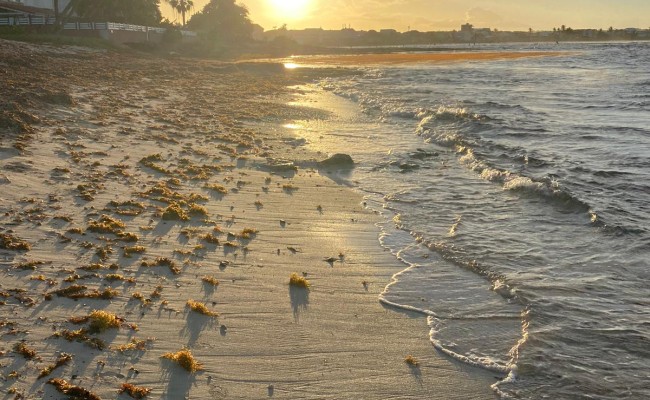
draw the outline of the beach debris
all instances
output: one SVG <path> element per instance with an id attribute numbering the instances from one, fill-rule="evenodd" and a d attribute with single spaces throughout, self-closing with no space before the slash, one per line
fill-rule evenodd
<path id="1" fill-rule="evenodd" d="M 256 229 L 252 228 L 244 228 L 240 233 L 235 235 L 238 239 L 250 240 L 260 232 Z"/>
<path id="2" fill-rule="evenodd" d="M 185 348 L 175 353 L 167 353 L 162 356 L 163 359 L 167 359 L 172 361 L 176 363 L 184 369 L 190 373 L 194 373 L 203 369 L 203 367 L 194 357 L 189 349 L 185 349 Z"/>
<path id="3" fill-rule="evenodd" d="M 298 187 L 291 183 L 287 183 L 282 185 L 282 189 L 287 193 L 291 193 L 294 191 L 298 190 Z"/>
<path id="4" fill-rule="evenodd" d="M 291 246 L 287 246 L 287 248 L 290 252 L 294 254 L 300 252 L 300 250 L 296 249 L 297 248 Z"/>
<path id="5" fill-rule="evenodd" d="M 219 194 L 224 195 L 228 193 L 228 189 L 224 186 L 217 184 L 206 184 L 202 187 L 209 190 L 210 190 Z"/>
<path id="6" fill-rule="evenodd" d="M 47 383 L 52 385 L 61 393 L 67 395 L 70 399 L 77 400 L 102 400 L 99 396 L 85 389 L 78 386 L 73 385 L 63 379 L 55 378 L 57 379 L 50 379 Z"/>
<path id="7" fill-rule="evenodd" d="M 118 393 L 125 393 L 131 397 L 135 399 L 142 399 L 146 397 L 151 391 L 151 389 L 143 387 L 139 387 L 129 383 L 123 383 Z"/>
<path id="8" fill-rule="evenodd" d="M 28 251 L 31 249 L 31 245 L 29 243 L 14 236 L 10 233 L 2 233 L 0 236 L 0 249 L 14 250 L 19 251 Z"/>
<path id="9" fill-rule="evenodd" d="M 172 203 L 162 212 L 162 220 L 171 220 L 186 221 L 190 219 L 189 215 L 181 207 L 178 203 Z"/>
<path id="10" fill-rule="evenodd" d="M 109 329 L 118 329 L 123 323 L 125 321 L 114 313 L 102 310 L 94 310 L 86 316 L 80 317 L 72 317 L 68 320 L 72 323 L 79 324 L 89 322 L 88 332 L 92 334 L 101 333 Z"/>
<path id="11" fill-rule="evenodd" d="M 218 246 L 220 243 L 218 237 L 211 233 L 207 233 L 201 236 L 201 240 Z"/>
<path id="12" fill-rule="evenodd" d="M 72 355 L 65 353 L 61 353 L 54 364 L 48 366 L 42 369 L 38 376 L 38 380 L 49 375 L 56 369 L 62 366 L 68 364 L 72 359 Z"/>
<path id="13" fill-rule="evenodd" d="M 333 266 L 334 262 L 338 261 L 340 259 L 333 257 L 327 257 L 329 258 L 324 258 L 324 261 L 328 263 L 332 266 Z"/>
<path id="14" fill-rule="evenodd" d="M 287 226 L 286 225 L 286 220 L 281 219 L 279 222 L 280 222 L 280 226 L 283 227 Z"/>
<path id="15" fill-rule="evenodd" d="M 164 266 L 168 267 L 172 274 L 177 275 L 181 274 L 181 270 L 174 261 L 166 257 L 159 257 L 152 261 L 142 261 L 140 265 L 143 267 L 151 267 Z"/>
<path id="16" fill-rule="evenodd" d="M 128 246 L 123 248 L 123 256 L 127 258 L 129 258 L 135 253 L 144 253 L 147 249 L 143 246 Z"/>
<path id="17" fill-rule="evenodd" d="M 98 233 L 109 233 L 117 235 L 119 233 L 125 228 L 125 224 L 120 220 L 104 214 L 99 219 L 94 221 L 90 221 L 88 225 L 87 231 Z"/>
<path id="18" fill-rule="evenodd" d="M 109 206 L 111 207 L 107 210 L 114 212 L 119 215 L 130 216 L 136 216 L 141 214 L 144 212 L 145 208 L 144 204 L 138 202 L 133 200 L 128 200 L 126 201 L 110 201 Z"/>
<path id="19" fill-rule="evenodd" d="M 35 350 L 29 347 L 25 344 L 26 343 L 22 341 L 18 343 L 17 342 L 14 346 L 13 350 L 18 354 L 22 355 L 25 359 L 30 360 L 35 359 L 37 354 Z"/>
<path id="20" fill-rule="evenodd" d="M 48 300 L 51 299 L 52 295 L 56 295 L 59 297 L 64 297 L 74 299 L 88 298 L 109 300 L 117 296 L 118 292 L 111 288 L 107 288 L 101 291 L 97 289 L 95 289 L 88 291 L 88 287 L 81 285 L 73 284 L 73 285 L 47 293 L 45 298 Z M 77 274 L 72 277 L 81 278 Z"/>
<path id="21" fill-rule="evenodd" d="M 317 162 L 317 165 L 323 167 L 330 167 L 349 168 L 353 168 L 355 164 L 351 156 L 347 154 L 337 153 L 324 160 Z"/>
<path id="22" fill-rule="evenodd" d="M 51 337 L 58 338 L 63 338 L 70 342 L 76 342 L 83 343 L 94 349 L 103 350 L 106 348 L 106 343 L 99 338 L 95 338 L 88 336 L 88 331 L 82 328 L 82 329 L 72 331 L 65 329 L 64 330 L 55 332 Z"/>
<path id="23" fill-rule="evenodd" d="M 404 360 L 405 363 L 412 367 L 416 367 L 419 366 L 419 361 L 412 355 L 407 355 Z"/>
<path id="24" fill-rule="evenodd" d="M 203 206 L 193 203 L 189 205 L 189 209 L 188 214 L 194 216 L 208 216 L 209 214 L 207 209 Z"/>
<path id="25" fill-rule="evenodd" d="M 289 285 L 295 287 L 303 288 L 308 290 L 311 286 L 310 282 L 303 276 L 301 276 L 296 273 L 292 273 L 290 276 Z"/>
<path id="26" fill-rule="evenodd" d="M 135 278 L 127 278 L 120 274 L 108 274 L 103 278 L 107 281 L 110 282 L 121 281 L 133 284 L 137 282 L 136 281 Z"/>
<path id="27" fill-rule="evenodd" d="M 202 281 L 213 286 L 218 286 L 220 282 L 219 281 L 216 277 L 212 276 L 203 276 L 202 279 Z"/>
<path id="28" fill-rule="evenodd" d="M 213 317 L 217 317 L 220 315 L 216 312 L 212 311 L 210 311 L 204 303 L 190 299 L 186 302 L 187 307 L 189 307 L 192 311 L 208 316 Z"/>
<path id="29" fill-rule="evenodd" d="M 277 159 L 267 158 L 267 166 L 271 172 L 284 172 L 297 171 L 299 167 L 291 161 L 281 159 Z M 269 178 L 265 178 L 269 181 L 267 183 L 272 180 Z"/>
<path id="30" fill-rule="evenodd" d="M 129 351 L 143 351 L 147 350 L 147 347 L 155 341 L 155 338 L 148 338 L 143 340 L 135 338 L 131 338 L 131 340 L 126 344 L 120 345 L 114 348 L 113 349 L 122 353 Z"/>

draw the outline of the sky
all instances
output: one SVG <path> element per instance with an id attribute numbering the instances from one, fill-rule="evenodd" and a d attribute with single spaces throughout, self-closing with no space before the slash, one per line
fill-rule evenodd
<path id="1" fill-rule="evenodd" d="M 254 22 L 269 30 L 286 24 L 289 29 L 319 28 L 328 29 L 339 29 L 346 26 L 359 30 L 382 29 L 433 31 L 459 29 L 461 24 L 470 23 L 477 28 L 489 28 L 503 30 L 551 30 L 562 25 L 576 29 L 583 28 L 623 28 L 632 27 L 650 29 L 650 0 L 368 0 L 239 0 L 238 3 L 246 5 Z M 162 14 L 172 20 L 180 20 L 165 4 Z M 194 0 L 195 11 L 200 11 L 209 0 Z"/>

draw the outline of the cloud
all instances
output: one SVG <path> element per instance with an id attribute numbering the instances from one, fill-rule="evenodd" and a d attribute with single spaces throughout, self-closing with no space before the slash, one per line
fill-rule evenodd
<path id="1" fill-rule="evenodd" d="M 344 24 L 349 24 L 356 29 L 370 29 L 393 28 L 404 31 L 408 26 L 414 29 L 423 30 L 444 30 L 459 29 L 461 24 L 469 22 L 475 26 L 503 29 L 548 29 L 563 24 L 574 27 L 625 27 L 629 26 L 648 27 L 647 17 L 650 13 L 650 0 L 555 0 L 533 1 L 511 0 L 311 0 L 311 13 L 302 20 L 286 21 L 287 17 L 274 12 L 269 0 L 236 0 L 247 5 L 250 11 L 252 20 L 268 29 L 273 26 L 288 22 L 292 28 L 321 27 L 328 29 L 338 29 Z M 195 7 L 194 11 L 200 11 L 209 0 L 194 0 Z M 163 1 L 165 16 L 173 17 L 171 10 Z"/>
<path id="2" fill-rule="evenodd" d="M 479 26 L 481 27 L 498 26 L 504 23 L 504 18 L 495 12 L 479 7 L 475 7 L 468 10 L 465 15 L 466 22 L 470 23 L 478 27 Z"/>

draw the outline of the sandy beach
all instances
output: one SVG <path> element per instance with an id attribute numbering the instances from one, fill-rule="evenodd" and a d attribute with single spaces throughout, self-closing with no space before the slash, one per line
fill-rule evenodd
<path id="1" fill-rule="evenodd" d="M 84 391 L 84 398 L 131 399 L 125 384 L 136 385 L 154 399 L 282 398 L 379 399 L 492 399 L 493 373 L 460 364 L 437 352 L 428 340 L 426 318 L 383 307 L 378 300 L 379 293 L 404 266 L 379 246 L 376 224 L 381 217 L 365 209 L 361 195 L 327 177 L 342 165 L 318 163 L 332 154 L 309 153 L 278 127 L 297 119 L 328 118 L 325 110 L 287 105 L 302 96 L 295 86 L 313 81 L 323 74 L 346 74 L 346 70 L 287 70 L 276 64 L 229 64 L 210 61 L 153 58 L 142 55 L 0 41 L 0 337 L 0 392 L 8 399 L 64 399 L 74 390 Z M 186 371 L 168 355 L 187 349 L 200 365 L 196 372 Z M 288 284 L 293 273 L 309 281 L 308 289 Z M 412 365 L 404 361 L 411 354 L 416 360 Z"/>

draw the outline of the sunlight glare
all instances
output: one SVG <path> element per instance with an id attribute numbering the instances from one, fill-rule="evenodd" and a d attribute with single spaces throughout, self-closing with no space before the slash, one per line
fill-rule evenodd
<path id="1" fill-rule="evenodd" d="M 269 0 L 269 1 L 274 13 L 279 17 L 282 17 L 292 19 L 299 19 L 305 17 L 308 10 L 308 7 L 312 0 Z"/>

